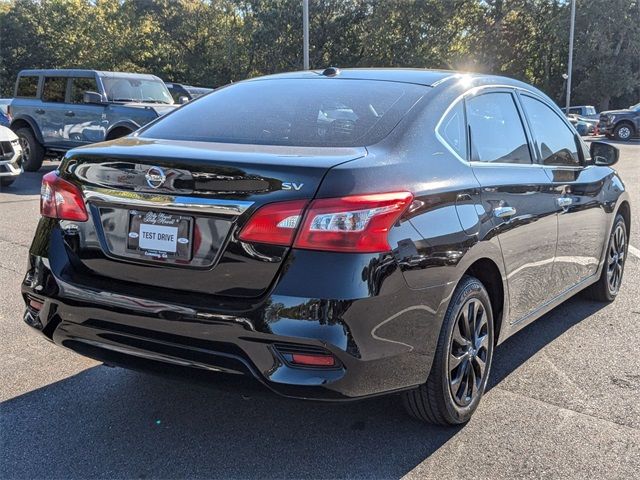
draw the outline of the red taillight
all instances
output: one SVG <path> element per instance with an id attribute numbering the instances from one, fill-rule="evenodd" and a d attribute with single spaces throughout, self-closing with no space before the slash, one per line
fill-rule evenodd
<path id="1" fill-rule="evenodd" d="M 332 367 L 336 365 L 336 362 L 334 357 L 330 355 L 322 355 L 308 354 L 292 353 L 290 362 L 294 364 L 309 366 L 326 367 Z"/>
<path id="2" fill-rule="evenodd" d="M 54 171 L 47 174 L 43 177 L 41 189 L 40 206 L 41 215 L 45 217 L 55 218 L 63 220 L 70 220 L 82 222 L 87 221 L 88 217 L 81 190 L 77 187 L 69 182 L 64 180 Z"/>
<path id="3" fill-rule="evenodd" d="M 302 249 L 341 252 L 373 253 L 390 251 L 391 247 L 388 242 L 388 232 L 414 199 L 410 192 L 394 192 L 391 193 L 362 195 L 313 200 L 304 214 L 307 202 L 303 200 L 268 204 L 257 210 L 242 230 L 239 236 L 241 241 L 289 246 Z"/>
<path id="4" fill-rule="evenodd" d="M 258 243 L 262 243 L 287 246 L 291 245 L 297 228 L 305 208 L 308 202 L 304 200 L 291 201 L 268 204 L 258 209 L 248 221 L 241 231 L 239 235 L 240 240 L 247 242 Z"/>
<path id="5" fill-rule="evenodd" d="M 390 251 L 391 247 L 388 242 L 388 232 L 414 199 L 410 192 L 388 193 L 352 196 L 330 199 L 315 199 L 310 205 L 294 244 L 294 248 L 340 252 L 374 253 Z"/>

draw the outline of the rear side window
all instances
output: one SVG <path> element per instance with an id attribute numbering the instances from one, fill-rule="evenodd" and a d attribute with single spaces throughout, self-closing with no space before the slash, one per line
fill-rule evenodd
<path id="1" fill-rule="evenodd" d="M 471 138 L 472 154 L 472 161 L 520 164 L 531 164 L 532 160 L 522 121 L 511 93 L 505 92 L 494 92 L 472 97 L 467 103 L 467 118 Z"/>
<path id="2" fill-rule="evenodd" d="M 18 97 L 37 97 L 37 92 L 39 77 L 37 76 L 23 76 L 18 79 L 18 85 L 16 95 Z"/>
<path id="3" fill-rule="evenodd" d="M 317 78 L 319 79 L 283 79 L 248 81 L 225 87 L 183 107 L 150 126 L 140 136 L 153 138 L 247 144 L 330 147 L 335 146 L 363 146 L 376 143 L 386 136 L 415 103 L 427 92 L 429 87 L 410 84 L 377 81 Z"/>
<path id="4" fill-rule="evenodd" d="M 71 103 L 83 103 L 84 93 L 88 91 L 94 92 L 98 92 L 97 84 L 95 78 L 72 78 L 71 83 Z"/>
<path id="5" fill-rule="evenodd" d="M 46 102 L 55 102 L 59 103 L 65 101 L 65 94 L 66 90 L 67 78 L 65 77 L 45 77 L 44 81 L 44 85 L 42 95 L 42 100 Z"/>
<path id="6" fill-rule="evenodd" d="M 438 132 L 442 138 L 463 160 L 467 160 L 467 145 L 466 128 L 464 112 L 464 105 L 461 101 L 452 107 L 443 120 L 438 128 Z"/>
<path id="7" fill-rule="evenodd" d="M 580 166 L 580 160 L 577 149 L 575 134 L 560 117 L 548 106 L 544 103 L 527 95 L 521 95 L 523 106 L 530 122 L 543 165 L 570 166 Z"/>

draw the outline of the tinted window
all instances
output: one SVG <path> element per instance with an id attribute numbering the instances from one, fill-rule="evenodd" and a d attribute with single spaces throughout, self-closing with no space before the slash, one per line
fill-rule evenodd
<path id="1" fill-rule="evenodd" d="M 321 78 L 317 79 L 281 79 L 243 82 L 220 89 L 197 101 L 186 105 L 151 126 L 141 136 L 155 138 L 249 144 L 303 146 L 361 146 L 376 143 L 386 136 L 419 98 L 427 91 L 428 87 L 409 84 L 375 81 L 330 79 Z"/>
<path id="2" fill-rule="evenodd" d="M 480 95 L 472 98 L 467 103 L 467 119 L 470 130 L 472 150 L 472 157 L 473 161 L 523 164 L 530 164 L 532 160 L 522 122 L 513 97 L 510 93 L 501 92 Z"/>
<path id="3" fill-rule="evenodd" d="M 21 97 L 36 97 L 39 77 L 35 76 L 24 76 L 19 78 L 18 82 L 18 86 L 16 96 Z"/>
<path id="4" fill-rule="evenodd" d="M 42 100 L 48 102 L 65 102 L 65 95 L 67 79 L 66 77 L 45 77 L 42 96 Z"/>
<path id="5" fill-rule="evenodd" d="M 86 91 L 98 92 L 97 84 L 95 78 L 73 78 L 71 84 L 71 103 L 83 103 L 83 96 Z"/>
<path id="6" fill-rule="evenodd" d="M 548 106 L 542 102 L 529 96 L 523 95 L 522 99 L 524 108 L 531 125 L 538 149 L 541 155 L 542 163 L 548 165 L 560 165 L 579 166 L 580 162 L 574 133 L 559 116 Z"/>
<path id="7" fill-rule="evenodd" d="M 569 110 L 569 114 L 581 115 L 582 111 L 582 109 L 580 108 L 570 108 Z"/>
<path id="8" fill-rule="evenodd" d="M 439 133 L 444 140 L 462 159 L 467 160 L 467 155 L 466 124 L 465 125 L 464 110 L 464 106 L 463 102 L 458 102 L 449 112 L 443 120 L 438 130 Z"/>

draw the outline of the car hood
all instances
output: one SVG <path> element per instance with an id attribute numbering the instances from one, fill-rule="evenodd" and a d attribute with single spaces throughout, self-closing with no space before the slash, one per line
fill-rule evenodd
<path id="1" fill-rule="evenodd" d="M 3 126 L 0 126 L 0 141 L 14 141 L 18 139 L 18 138 L 14 132 L 8 128 Z"/>
<path id="2" fill-rule="evenodd" d="M 618 110 L 613 110 L 601 112 L 601 115 L 608 115 L 627 114 L 633 114 L 635 113 L 631 110 L 625 109 L 622 109 Z"/>

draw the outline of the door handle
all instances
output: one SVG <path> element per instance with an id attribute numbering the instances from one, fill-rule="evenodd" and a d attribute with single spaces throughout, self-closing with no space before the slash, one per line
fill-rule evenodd
<path id="1" fill-rule="evenodd" d="M 75 116 L 75 113 L 72 111 L 67 111 L 66 113 L 65 111 L 65 116 L 71 117 Z"/>
<path id="2" fill-rule="evenodd" d="M 35 112 L 37 114 L 44 114 L 45 112 L 45 110 L 43 109 L 36 109 Z"/>
<path id="3" fill-rule="evenodd" d="M 572 205 L 573 201 L 574 200 L 570 197 L 560 197 L 556 199 L 556 201 L 557 205 L 562 208 L 566 208 Z"/>
<path id="4" fill-rule="evenodd" d="M 507 218 L 512 216 L 516 214 L 516 209 L 512 207 L 506 206 L 502 206 L 504 207 L 497 207 L 493 209 L 493 213 L 495 217 L 500 218 Z"/>

